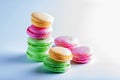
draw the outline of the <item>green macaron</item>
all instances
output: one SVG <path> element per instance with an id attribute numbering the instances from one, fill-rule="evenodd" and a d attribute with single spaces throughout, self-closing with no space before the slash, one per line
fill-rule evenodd
<path id="1" fill-rule="evenodd" d="M 45 52 L 41 52 L 35 51 L 28 47 L 26 54 L 29 59 L 35 61 L 39 61 L 39 62 L 43 61 L 47 56 L 48 58 L 48 52 L 47 51 Z"/>
<path id="2" fill-rule="evenodd" d="M 34 46 L 28 45 L 28 49 L 29 48 L 35 52 L 45 52 L 49 50 L 50 49 L 51 45 L 46 46 L 42 47 L 38 47 L 40 48 Z"/>
<path id="3" fill-rule="evenodd" d="M 29 37 L 28 40 L 28 46 L 32 49 L 36 51 L 42 52 L 40 51 L 46 51 L 51 47 L 53 39 L 52 41 L 52 38 L 40 39 L 42 40 L 34 39 Z"/>
<path id="4" fill-rule="evenodd" d="M 49 57 L 48 57 L 44 59 L 44 65 L 46 69 L 52 72 L 54 72 L 58 73 L 68 71 L 66 70 L 70 67 L 70 63 L 66 62 L 59 62 L 54 60 Z"/>
<path id="5" fill-rule="evenodd" d="M 42 46 L 43 47 L 50 46 L 52 44 L 53 40 L 53 38 L 51 37 L 49 37 L 45 39 L 39 39 L 41 40 L 37 39 L 34 39 L 29 37 L 28 40 L 28 45 L 39 49 L 40 47 L 40 50 Z"/>

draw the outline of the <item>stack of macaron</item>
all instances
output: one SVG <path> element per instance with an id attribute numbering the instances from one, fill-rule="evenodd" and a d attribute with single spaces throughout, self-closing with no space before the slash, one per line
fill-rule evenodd
<path id="1" fill-rule="evenodd" d="M 53 40 L 52 35 L 51 37 L 52 28 L 53 27 L 51 27 L 54 20 L 54 18 L 50 15 L 46 13 L 37 12 L 33 12 L 31 15 L 31 21 L 32 25 L 30 25 L 27 29 L 27 34 L 29 35 L 28 42 L 28 48 L 26 53 L 28 58 L 34 61 L 43 61 L 45 57 L 49 56 L 48 55 L 48 51 L 51 46 L 52 46 Z"/>
<path id="2" fill-rule="evenodd" d="M 61 37 L 57 37 L 54 41 L 55 45 L 58 46 L 64 47 L 69 49 L 70 51 L 71 49 L 71 52 L 73 56 L 73 57 L 72 61 L 78 63 L 82 64 L 87 63 L 91 60 L 91 55 L 92 55 L 90 51 L 90 48 L 86 46 L 81 46 L 79 43 L 78 39 L 73 37 L 67 36 L 59 36 Z"/>
<path id="3" fill-rule="evenodd" d="M 62 47 L 52 47 L 51 49 L 50 47 L 49 53 L 49 57 L 45 58 L 44 61 L 44 65 L 46 69 L 52 72 L 63 72 L 67 71 L 71 64 L 70 65 L 70 60 L 72 60 L 72 55 L 70 50 L 66 48 Z"/>

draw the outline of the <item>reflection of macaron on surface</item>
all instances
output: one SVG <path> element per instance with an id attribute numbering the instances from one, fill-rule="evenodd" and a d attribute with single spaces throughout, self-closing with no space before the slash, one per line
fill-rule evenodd
<path id="1" fill-rule="evenodd" d="M 46 13 L 37 12 L 33 12 L 31 16 L 32 16 L 31 20 L 32 24 L 40 28 L 46 28 L 51 26 L 54 20 L 54 18 L 50 15 Z"/>
<path id="2" fill-rule="evenodd" d="M 61 46 L 67 48 L 71 50 L 71 49 L 79 44 L 78 40 L 79 39 L 68 36 L 59 36 L 61 37 L 57 37 L 54 42 L 56 42 L 54 43 L 58 46 Z"/>
<path id="3" fill-rule="evenodd" d="M 27 33 L 31 38 L 40 39 L 44 39 L 50 36 L 51 32 L 52 32 L 52 28 L 51 27 L 47 28 L 39 28 L 33 25 L 32 24 L 29 28 L 28 26 Z"/>
<path id="4" fill-rule="evenodd" d="M 90 52 L 90 48 L 86 46 L 79 46 L 81 47 L 77 47 L 73 49 L 72 48 L 73 60 L 71 61 L 78 63 L 86 63 L 90 61 L 91 53 Z"/>
<path id="5" fill-rule="evenodd" d="M 66 48 L 60 47 L 52 47 L 51 49 L 50 47 L 49 54 L 52 59 L 57 61 L 64 62 L 72 60 L 72 56 L 71 51 Z"/>
<path id="6" fill-rule="evenodd" d="M 49 57 L 47 57 L 44 61 L 44 65 L 46 69 L 52 72 L 63 72 L 68 71 L 66 70 L 70 67 L 70 63 L 65 62 L 61 62 L 57 61 L 54 60 Z"/>

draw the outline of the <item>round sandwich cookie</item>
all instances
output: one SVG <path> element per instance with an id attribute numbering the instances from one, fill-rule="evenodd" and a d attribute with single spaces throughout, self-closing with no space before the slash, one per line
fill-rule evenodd
<path id="1" fill-rule="evenodd" d="M 49 38 L 39 40 L 32 38 L 29 37 L 28 40 L 28 45 L 33 48 L 36 49 L 46 50 L 46 49 L 50 48 L 53 42 L 53 38 L 51 37 L 47 37 Z"/>
<path id="2" fill-rule="evenodd" d="M 41 62 L 47 57 L 49 56 L 47 51 L 45 52 L 35 52 L 28 48 L 27 52 L 26 53 L 27 57 L 31 60 Z"/>
<path id="3" fill-rule="evenodd" d="M 54 18 L 50 15 L 46 13 L 40 12 L 33 12 L 31 15 L 31 20 L 32 24 L 40 28 L 46 28 L 51 26 L 54 20 Z"/>
<path id="4" fill-rule="evenodd" d="M 52 47 L 51 49 L 50 47 L 49 54 L 50 56 L 53 60 L 61 62 L 66 62 L 72 60 L 72 55 L 70 50 L 66 48 L 62 47 Z"/>
<path id="5" fill-rule="evenodd" d="M 57 37 L 54 41 L 54 44 L 55 42 L 56 46 L 59 46 L 67 48 L 70 50 L 71 50 L 75 47 L 79 45 L 79 43 L 78 39 L 73 37 L 67 36 L 59 36 L 61 37 Z"/>
<path id="6" fill-rule="evenodd" d="M 27 33 L 31 38 L 40 39 L 44 39 L 50 36 L 52 31 L 52 27 L 46 28 L 39 28 L 33 25 L 31 25 L 31 26 L 27 28 Z"/>
<path id="7" fill-rule="evenodd" d="M 46 49 L 37 49 L 33 47 L 29 46 L 28 45 L 27 51 L 31 53 L 32 54 L 36 54 L 37 55 L 46 53 L 45 54 L 47 53 L 47 55 L 50 47 Z M 46 47 L 45 46 L 45 48 L 46 48 Z"/>
<path id="8" fill-rule="evenodd" d="M 91 59 L 92 58 L 90 58 L 92 54 L 91 55 L 90 48 L 86 46 L 79 46 L 81 47 L 77 47 L 73 49 L 71 50 L 73 51 L 71 51 L 73 55 L 73 57 L 72 61 L 78 63 L 84 64 L 89 62 Z"/>
<path id="9" fill-rule="evenodd" d="M 70 62 L 62 62 L 56 61 L 52 59 L 49 57 L 48 57 L 44 59 L 44 63 L 43 63 L 45 68 L 50 71 L 53 72 L 59 73 L 66 72 L 70 66 Z"/>

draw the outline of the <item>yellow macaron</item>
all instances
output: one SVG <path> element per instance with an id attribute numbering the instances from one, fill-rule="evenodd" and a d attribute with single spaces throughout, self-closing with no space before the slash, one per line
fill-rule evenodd
<path id="1" fill-rule="evenodd" d="M 51 26 L 54 20 L 54 18 L 50 15 L 46 13 L 38 12 L 33 12 L 31 15 L 31 20 L 32 24 L 36 26 L 37 27 L 42 28 L 46 28 Z"/>
<path id="2" fill-rule="evenodd" d="M 53 60 L 62 62 L 66 62 L 72 60 L 72 56 L 71 51 L 66 48 L 60 47 L 52 47 L 51 49 L 50 47 L 49 54 L 50 56 Z"/>

